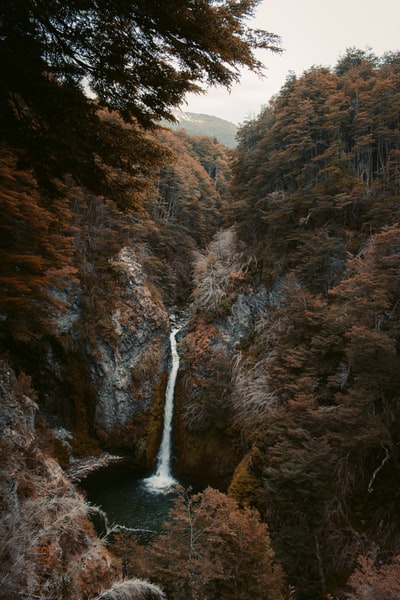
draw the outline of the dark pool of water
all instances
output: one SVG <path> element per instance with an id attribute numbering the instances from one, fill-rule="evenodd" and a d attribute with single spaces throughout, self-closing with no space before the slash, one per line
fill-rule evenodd
<path id="1" fill-rule="evenodd" d="M 156 533 L 160 531 L 162 523 L 167 519 L 168 511 L 172 506 L 175 495 L 173 490 L 160 492 L 149 489 L 143 478 L 139 477 L 128 468 L 118 470 L 112 469 L 106 469 L 82 483 L 82 487 L 86 493 L 89 502 L 99 507 L 106 513 L 109 524 L 120 525 L 133 529 L 137 529 L 139 534 Z"/>

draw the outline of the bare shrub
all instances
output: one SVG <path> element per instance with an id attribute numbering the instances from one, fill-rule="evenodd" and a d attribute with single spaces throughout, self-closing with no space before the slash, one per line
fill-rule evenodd
<path id="1" fill-rule="evenodd" d="M 238 353 L 232 362 L 232 377 L 233 389 L 231 398 L 233 413 L 233 422 L 238 425 L 244 430 L 252 431 L 255 425 L 259 425 L 276 406 L 277 402 L 277 395 L 271 388 L 268 379 L 268 362 L 272 357 L 255 361 Z"/>
<path id="2" fill-rule="evenodd" d="M 194 305 L 199 309 L 209 311 L 218 312 L 222 301 L 227 297 L 230 285 L 234 279 L 243 277 L 248 266 L 243 254 L 238 248 L 238 242 L 235 229 L 232 227 L 217 233 L 209 246 L 206 254 L 198 253 L 195 258 L 193 280 L 194 278 L 195 287 L 193 294 Z"/>
<path id="3" fill-rule="evenodd" d="M 3 521 L 2 534 L 0 538 L 0 561 L 2 566 L 0 572 L 0 586 L 7 588 L 10 584 L 13 588 L 16 582 L 30 590 L 35 589 L 40 585 L 40 566 L 44 569 L 54 567 L 63 551 L 60 545 L 60 540 L 65 541 L 68 537 L 72 545 L 87 546 L 84 533 L 80 530 L 82 523 L 82 519 L 86 519 L 90 507 L 76 494 L 56 495 L 52 496 L 34 497 L 22 502 L 18 508 L 6 515 Z"/>
<path id="4" fill-rule="evenodd" d="M 162 590 L 158 586 L 154 585 L 143 579 L 132 579 L 114 583 L 109 589 L 108 589 L 100 593 L 94 600 L 165 600 L 166 597 Z"/>

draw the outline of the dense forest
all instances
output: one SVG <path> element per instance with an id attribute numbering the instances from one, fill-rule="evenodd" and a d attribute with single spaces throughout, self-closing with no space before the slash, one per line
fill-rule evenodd
<path id="1" fill-rule="evenodd" d="M 310 597 L 342 588 L 358 556 L 359 563 L 351 580 L 355 598 L 394 598 L 399 594 L 391 580 L 397 578 L 399 531 L 398 395 L 399 213 L 399 89 L 400 56 L 389 54 L 380 58 L 351 48 L 333 70 L 312 68 L 299 79 L 290 76 L 281 92 L 256 120 L 241 129 L 239 149 L 235 158 L 233 218 L 254 259 L 253 273 L 275 296 L 236 359 L 232 397 L 233 418 L 240 428 L 257 485 L 256 504 L 268 520 L 275 547 L 290 578 Z"/>
<path id="2" fill-rule="evenodd" d="M 1 96 L 0 197 L 0 431 L 1 460 L 0 599 L 121 600 L 145 599 L 394 600 L 400 596 L 399 416 L 400 338 L 400 55 L 349 48 L 333 68 L 313 67 L 298 77 L 290 73 L 280 93 L 266 104 L 257 118 L 242 124 L 234 151 L 209 137 L 192 135 L 163 126 L 187 93 L 205 83 L 231 85 L 242 64 L 257 72 L 263 67 L 253 53 L 257 48 L 280 51 L 278 36 L 245 27 L 258 1 L 151 2 L 44 2 L 20 1 L 0 9 Z M 184 313 L 186 324 L 177 341 L 181 360 L 176 389 L 173 448 L 176 476 L 194 487 L 177 486 L 175 503 L 160 532 L 144 541 L 127 529 L 99 534 L 100 509 L 90 504 L 74 474 L 78 465 L 124 456 L 138 473 L 150 471 L 160 437 L 168 364 L 169 314 Z"/>

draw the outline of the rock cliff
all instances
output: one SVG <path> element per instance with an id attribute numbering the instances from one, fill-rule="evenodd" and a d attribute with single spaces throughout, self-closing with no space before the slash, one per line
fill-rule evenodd
<path id="1" fill-rule="evenodd" d="M 139 426 L 147 418 L 153 403 L 157 387 L 161 385 L 162 377 L 166 367 L 166 352 L 168 348 L 168 314 L 160 299 L 147 283 L 138 251 L 133 248 L 124 247 L 112 262 L 112 267 L 118 272 L 119 280 L 124 285 L 115 290 L 114 303 L 110 310 L 115 335 L 110 339 L 97 338 L 96 342 L 97 346 L 90 359 L 90 372 L 91 380 L 96 391 L 95 428 L 99 436 L 113 445 L 117 445 L 115 438 L 122 435 L 124 445 L 134 447 L 134 441 L 128 441 L 126 432 L 143 434 Z"/>

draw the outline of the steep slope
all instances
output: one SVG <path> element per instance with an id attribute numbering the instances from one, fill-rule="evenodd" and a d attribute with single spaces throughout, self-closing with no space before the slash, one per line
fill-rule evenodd
<path id="1" fill-rule="evenodd" d="M 88 518 L 92 510 L 65 475 L 80 458 L 99 455 L 102 449 L 122 451 L 143 472 L 153 461 L 161 432 L 168 349 L 168 312 L 174 303 L 185 303 L 191 292 L 191 262 L 193 253 L 206 246 L 223 219 L 229 173 L 225 149 L 212 140 L 191 138 L 185 134 L 161 133 L 150 142 L 149 148 L 169 147 L 163 167 L 142 186 L 143 210 L 121 209 L 112 197 L 97 196 L 69 176 L 53 182 L 53 190 L 45 189 L 32 170 L 19 164 L 17 148 L 2 151 L 1 177 L 3 214 L 2 226 L 1 309 L 0 335 L 2 352 L 10 362 L 4 363 L 2 459 L 4 536 L 1 549 L 5 599 L 18 593 L 85 599 L 106 588 L 120 577 L 119 568 L 97 538 Z M 125 587 L 129 592 L 162 598 L 161 589 L 139 582 Z M 125 187 L 124 195 L 136 197 L 137 187 L 121 170 L 109 174 Z M 113 116 L 102 121 L 124 135 L 124 127 Z M 115 584 L 100 597 L 112 597 L 124 588 Z M 13 368 L 20 376 L 15 382 Z M 36 404 L 28 400 L 34 394 Z"/>
<path id="2" fill-rule="evenodd" d="M 274 548 L 300 598 L 346 597 L 348 581 L 356 597 L 362 596 L 362 577 L 367 577 L 371 589 L 395 599 L 400 532 L 398 482 L 399 474 L 399 278 L 400 272 L 399 181 L 400 61 L 398 54 L 379 58 L 351 49 L 334 70 L 313 68 L 298 79 L 292 77 L 258 119 L 243 126 L 233 164 L 234 200 L 230 214 L 231 228 L 217 233 L 208 248 L 195 257 L 192 314 L 188 333 L 183 342 L 178 425 L 183 476 L 191 470 L 203 484 L 208 475 L 223 488 L 229 483 L 229 493 L 241 503 L 256 506 L 270 527 Z"/>
<path id="3" fill-rule="evenodd" d="M 325 593 L 340 594 L 359 554 L 375 555 L 377 563 L 395 558 L 400 537 L 397 494 L 392 483 L 399 478 L 398 450 L 399 436 L 399 321 L 398 304 L 400 263 L 399 198 L 400 56 L 391 54 L 380 59 L 354 49 L 340 60 L 335 70 L 312 68 L 299 79 L 292 77 L 258 119 L 241 129 L 234 170 L 235 201 L 233 219 L 253 261 L 253 282 L 261 282 L 270 289 L 279 290 L 275 305 L 267 305 L 256 321 L 253 336 L 235 357 L 231 400 L 234 422 L 239 425 L 245 445 L 252 447 L 234 479 L 231 492 L 245 497 L 246 476 L 252 497 L 269 522 L 277 553 L 301 598 L 322 597 Z"/>

